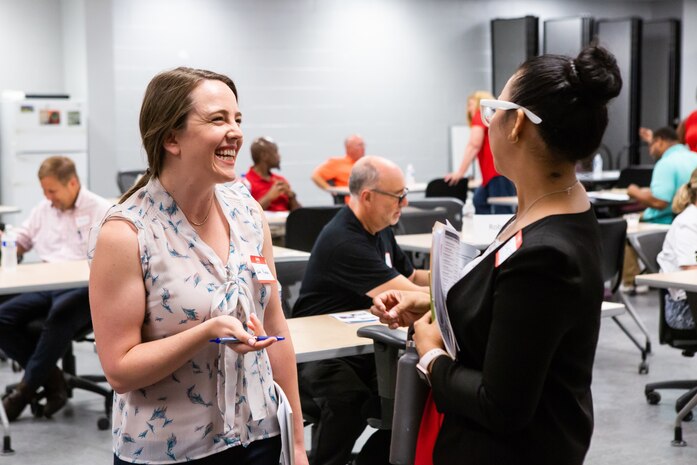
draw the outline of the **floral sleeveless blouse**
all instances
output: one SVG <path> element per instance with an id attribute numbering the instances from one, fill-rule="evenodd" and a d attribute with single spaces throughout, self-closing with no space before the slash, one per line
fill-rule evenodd
<path id="1" fill-rule="evenodd" d="M 216 187 L 216 197 L 230 225 L 230 252 L 227 263 L 223 263 L 210 247 L 200 239 L 173 199 L 155 178 L 122 204 L 112 207 L 104 219 L 125 219 L 137 227 L 141 264 L 146 293 L 146 305 L 142 336 L 143 342 L 163 338 L 191 328 L 213 317 L 229 313 L 245 323 L 253 312 L 263 321 L 264 311 L 269 300 L 270 286 L 258 283 L 250 262 L 250 256 L 262 254 L 263 237 L 262 214 L 242 183 Z M 172 463 L 201 458 L 231 447 L 280 434 L 276 414 L 277 405 L 270 362 L 266 350 L 240 355 L 223 344 L 209 343 L 185 364 L 169 376 L 155 384 L 138 390 L 114 396 L 112 429 L 114 452 L 120 459 L 136 463 Z M 92 231 L 90 239 L 90 259 L 101 225 Z"/>

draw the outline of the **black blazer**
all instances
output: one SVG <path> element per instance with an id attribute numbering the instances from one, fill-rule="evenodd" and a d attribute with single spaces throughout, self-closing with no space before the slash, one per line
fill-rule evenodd
<path id="1" fill-rule="evenodd" d="M 499 266 L 495 267 L 496 252 L 492 252 L 450 290 L 447 300 L 448 311 L 460 349 L 456 362 L 444 357 L 437 358 L 432 367 L 433 396 L 438 410 L 446 415 L 434 450 L 434 464 L 543 464 L 566 465 L 581 464 L 589 447 L 593 426 L 593 409 L 590 389 L 593 363 L 598 336 L 603 289 L 600 256 L 602 248 L 595 214 L 590 210 L 583 213 L 550 216 L 523 228 L 521 247 Z"/>

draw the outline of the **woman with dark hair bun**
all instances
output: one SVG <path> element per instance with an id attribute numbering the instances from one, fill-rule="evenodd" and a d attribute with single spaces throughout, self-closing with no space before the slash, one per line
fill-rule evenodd
<path id="1" fill-rule="evenodd" d="M 515 182 L 519 203 L 518 214 L 504 226 L 488 249 L 465 268 L 459 281 L 447 292 L 447 308 L 458 346 L 455 359 L 448 357 L 437 325 L 431 323 L 428 294 L 390 291 L 375 297 L 373 312 L 392 327 L 414 323 L 420 371 L 430 383 L 435 406 L 444 418 L 431 456 L 435 464 L 582 464 L 590 443 L 593 427 L 593 411 L 591 389 L 592 367 L 597 343 L 603 288 L 601 268 L 601 242 L 597 222 L 586 193 L 575 177 L 574 162 L 591 154 L 599 145 L 608 121 L 606 102 L 619 94 L 623 82 L 613 55 L 600 47 L 585 48 L 576 58 L 548 55 L 528 59 L 509 80 L 498 100 L 481 100 L 482 119 L 488 126 L 496 170 Z"/>

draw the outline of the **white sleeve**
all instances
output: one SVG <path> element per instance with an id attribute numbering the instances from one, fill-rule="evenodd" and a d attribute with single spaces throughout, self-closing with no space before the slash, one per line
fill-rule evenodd
<path id="1" fill-rule="evenodd" d="M 678 266 L 688 266 L 697 265 L 697 222 L 687 222 L 679 224 L 675 235 L 674 248 L 676 256 L 676 261 Z"/>

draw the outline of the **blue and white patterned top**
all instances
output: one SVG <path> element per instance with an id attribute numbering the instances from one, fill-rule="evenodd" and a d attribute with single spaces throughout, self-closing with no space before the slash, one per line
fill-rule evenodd
<path id="1" fill-rule="evenodd" d="M 263 323 L 264 311 L 269 300 L 270 287 L 257 282 L 249 257 L 262 254 L 263 239 L 262 214 L 244 185 L 216 186 L 216 198 L 230 223 L 230 254 L 225 265 L 209 246 L 201 240 L 173 199 L 155 178 L 122 204 L 111 207 L 104 220 L 120 218 L 130 221 L 137 229 L 143 277 L 146 291 L 146 307 L 142 335 L 143 342 L 164 338 L 190 328 L 218 315 L 230 314 L 245 322 L 253 311 Z M 277 405 L 270 362 L 265 350 L 240 355 L 224 345 L 211 343 L 168 377 L 150 386 L 114 397 L 113 416 L 113 445 L 115 453 L 120 459 L 136 463 L 175 463 L 205 457 L 232 446 L 246 445 L 255 440 L 280 434 L 276 414 Z M 94 248 L 99 228 L 94 228 L 90 238 L 90 259 Z"/>

